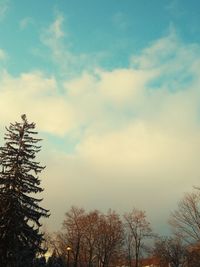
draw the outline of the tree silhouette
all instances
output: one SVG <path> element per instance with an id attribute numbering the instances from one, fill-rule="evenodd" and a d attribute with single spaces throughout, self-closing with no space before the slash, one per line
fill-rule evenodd
<path id="1" fill-rule="evenodd" d="M 187 243 L 191 244 L 195 242 L 199 242 L 200 238 L 200 192 L 198 191 L 196 192 L 186 193 L 179 203 L 178 202 L 178 207 L 171 215 L 169 222 L 172 227 L 173 231 L 176 235 L 180 237 Z"/>
<path id="2" fill-rule="evenodd" d="M 148 221 L 145 212 L 134 208 L 131 212 L 127 213 L 124 214 L 126 232 L 127 238 L 128 254 L 129 261 L 130 267 L 132 263 L 132 259 L 136 260 L 134 266 L 137 267 L 139 266 L 139 262 L 141 255 L 142 251 L 145 247 L 144 241 L 147 239 L 154 237 L 155 235 L 153 232 L 149 222 Z"/>
<path id="3" fill-rule="evenodd" d="M 45 168 L 39 165 L 41 164 L 35 161 L 36 153 L 39 153 L 41 147 L 37 145 L 37 142 L 41 140 L 32 136 L 38 133 L 34 131 L 35 125 L 34 123 L 28 123 L 26 115 L 21 115 L 22 121 L 13 123 L 6 129 L 5 140 L 5 145 L 0 148 L 0 164 L 1 168 L 0 173 L 0 254 L 0 266 L 9 267 L 13 267 L 32 266 L 33 260 L 37 254 L 46 252 L 42 247 L 43 235 L 39 230 L 41 225 L 39 221 L 41 217 L 49 217 L 49 211 L 39 206 L 42 199 L 37 199 L 32 195 L 44 191 L 40 186 L 40 181 L 37 175 Z"/>

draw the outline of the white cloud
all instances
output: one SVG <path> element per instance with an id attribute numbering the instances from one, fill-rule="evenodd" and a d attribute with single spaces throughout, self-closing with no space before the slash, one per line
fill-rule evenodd
<path id="1" fill-rule="evenodd" d="M 70 127 L 71 129 L 73 122 L 73 117 L 72 112 L 70 107 L 58 93 L 57 95 L 57 85 L 55 79 L 52 77 L 44 77 L 39 71 L 34 73 L 27 73 L 21 74 L 21 76 L 17 78 L 13 77 L 7 73 L 3 73 L 1 76 L 0 91 L 0 113 L 2 117 L 1 123 L 7 123 L 16 119 L 16 117 L 24 113 L 31 117 L 32 120 L 36 121 L 38 126 L 40 130 L 56 134 L 61 135 L 67 132 Z M 8 107 L 12 107 L 9 110 Z"/>
<path id="2" fill-rule="evenodd" d="M 52 213 L 56 215 L 50 221 L 57 217 L 61 218 L 66 210 L 65 201 L 69 206 L 75 204 L 92 208 L 106 209 L 110 207 L 122 211 L 137 206 L 145 209 L 158 220 L 156 213 L 161 210 L 163 220 L 167 218 L 169 210 L 172 209 L 182 192 L 189 189 L 199 181 L 200 134 L 199 119 L 200 80 L 199 69 L 200 64 L 199 45 L 185 44 L 174 33 L 158 40 L 142 51 L 140 55 L 132 57 L 132 62 L 130 67 L 108 71 L 101 69 L 90 72 L 86 71 L 72 79 L 63 81 L 40 72 L 24 73 L 15 78 L 7 72 L 1 73 L 0 86 L 0 106 L 1 124 L 7 125 L 11 121 L 17 120 L 18 114 L 26 113 L 30 119 L 36 122 L 39 130 L 63 137 L 63 144 L 62 151 L 69 148 L 65 147 L 65 140 L 76 136 L 77 142 L 70 153 L 64 153 L 57 150 L 49 151 L 45 156 L 47 168 L 45 175 L 46 202 L 51 203 Z M 63 38 L 61 28 L 62 18 L 51 28 L 54 35 L 59 40 Z M 59 190 L 55 192 L 55 176 Z M 57 48 L 56 44 L 50 42 L 52 49 Z M 49 40 L 53 42 L 53 35 Z"/>
<path id="3" fill-rule="evenodd" d="M 74 203 L 85 207 L 104 209 L 111 207 L 122 212 L 134 206 L 146 209 L 154 222 L 163 224 L 167 223 L 167 217 L 184 191 L 188 191 L 193 185 L 197 185 L 199 180 L 199 168 L 198 163 L 200 147 L 199 108 L 199 47 L 195 45 L 185 45 L 174 35 L 170 35 L 155 42 L 134 59 L 137 64 L 137 68 L 120 69 L 111 71 L 98 70 L 94 74 L 86 74 L 65 84 L 70 100 L 79 112 L 84 115 L 88 126 L 73 155 L 73 159 L 66 159 L 68 174 L 63 182 L 61 194 L 64 198 L 64 185 L 66 180 L 66 188 L 70 185 L 71 194 L 68 199 L 69 206 Z"/>
<path id="4" fill-rule="evenodd" d="M 105 97 L 109 99 L 111 102 L 113 101 L 119 104 L 123 104 L 123 105 L 130 101 L 133 104 L 135 101 L 135 99 L 138 99 L 138 95 L 145 93 L 143 91 L 146 83 L 156 76 L 156 73 L 152 71 L 146 72 L 142 70 L 126 69 L 119 69 L 114 71 L 106 72 L 99 72 L 100 80 L 98 84 L 99 89 Z"/>

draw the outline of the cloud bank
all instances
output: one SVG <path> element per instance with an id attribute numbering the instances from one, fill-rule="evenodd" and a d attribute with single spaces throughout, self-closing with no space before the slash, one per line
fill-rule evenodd
<path id="1" fill-rule="evenodd" d="M 200 103 L 200 82 L 199 78 L 200 62 L 200 46 L 196 44 L 186 44 L 178 38 L 176 33 L 172 31 L 166 36 L 150 44 L 137 55 L 130 55 L 130 65 L 122 68 L 107 70 L 98 66 L 90 72 L 87 67 L 70 78 L 47 74 L 41 70 L 22 73 L 16 77 L 5 69 L 1 69 L 0 90 L 0 112 L 1 118 L 0 125 L 1 129 L 10 122 L 17 120 L 21 114 L 26 113 L 29 119 L 36 122 L 38 131 L 46 138 L 43 147 L 42 159 L 47 166 L 44 174 L 45 204 L 51 211 L 52 215 L 49 221 L 50 227 L 57 228 L 61 222 L 65 211 L 72 205 L 76 205 L 104 210 L 112 208 L 120 212 L 129 210 L 134 206 L 145 209 L 154 224 L 163 226 L 171 210 L 183 193 L 199 183 L 200 129 L 199 111 Z M 63 18 L 59 16 L 49 28 L 48 33 L 42 41 L 51 48 L 54 63 L 63 66 L 68 56 L 78 59 L 79 55 L 73 55 L 68 47 L 62 55 L 63 48 L 58 44 L 64 35 L 62 28 Z M 61 150 L 58 144 L 62 146 Z"/>

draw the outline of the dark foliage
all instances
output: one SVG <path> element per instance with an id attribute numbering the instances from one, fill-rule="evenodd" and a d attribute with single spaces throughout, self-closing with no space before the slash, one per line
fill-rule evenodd
<path id="1" fill-rule="evenodd" d="M 5 138 L 5 145 L 0 148 L 0 208 L 0 266 L 8 267 L 13 267 L 32 266 L 33 260 L 37 254 L 43 253 L 46 251 L 42 248 L 43 234 L 38 231 L 41 225 L 39 221 L 41 217 L 48 217 L 49 213 L 48 210 L 41 208 L 39 204 L 41 200 L 34 197 L 33 194 L 42 192 L 43 190 L 40 186 L 40 181 L 37 175 L 45 168 L 39 165 L 41 164 L 35 161 L 36 153 L 40 152 L 40 147 L 36 144 L 41 140 L 33 137 L 37 132 L 34 131 L 35 125 L 34 123 L 28 123 L 25 115 L 21 115 L 22 121 L 23 122 L 11 124 L 6 130 Z"/>
<path id="2" fill-rule="evenodd" d="M 53 253 L 48 259 L 46 266 L 49 267 L 67 267 L 67 265 L 66 265 L 61 257 L 62 256 L 57 256 L 55 252 L 53 252 Z"/>
<path id="3" fill-rule="evenodd" d="M 45 267 L 46 265 L 46 260 L 44 256 L 43 257 L 37 258 L 35 259 L 33 263 L 33 267 Z"/>

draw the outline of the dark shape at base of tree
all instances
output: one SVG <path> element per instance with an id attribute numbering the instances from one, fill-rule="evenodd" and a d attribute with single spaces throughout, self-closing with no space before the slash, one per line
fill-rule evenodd
<path id="1" fill-rule="evenodd" d="M 49 267 L 67 267 L 68 264 L 68 267 L 69 267 L 69 264 L 65 263 L 63 259 L 62 260 L 62 256 L 57 256 L 55 252 L 55 250 L 50 257 L 48 259 L 46 266 Z"/>
<path id="2" fill-rule="evenodd" d="M 34 131 L 35 125 L 34 123 L 29 123 L 26 118 L 26 115 L 21 115 L 22 121 L 23 122 L 11 124 L 6 130 L 5 138 L 5 145 L 0 148 L 0 232 L 0 266 L 8 267 L 13 267 L 32 266 L 33 259 L 39 254 L 45 253 L 45 251 L 42 247 L 43 235 L 39 230 L 41 225 L 39 221 L 41 217 L 49 217 L 49 211 L 39 206 L 42 199 L 37 199 L 32 195 L 44 191 L 40 186 L 40 182 L 38 175 L 44 168 L 35 159 L 36 155 L 40 150 L 41 147 L 36 144 L 42 139 L 38 139 L 32 136 L 38 133 Z"/>

